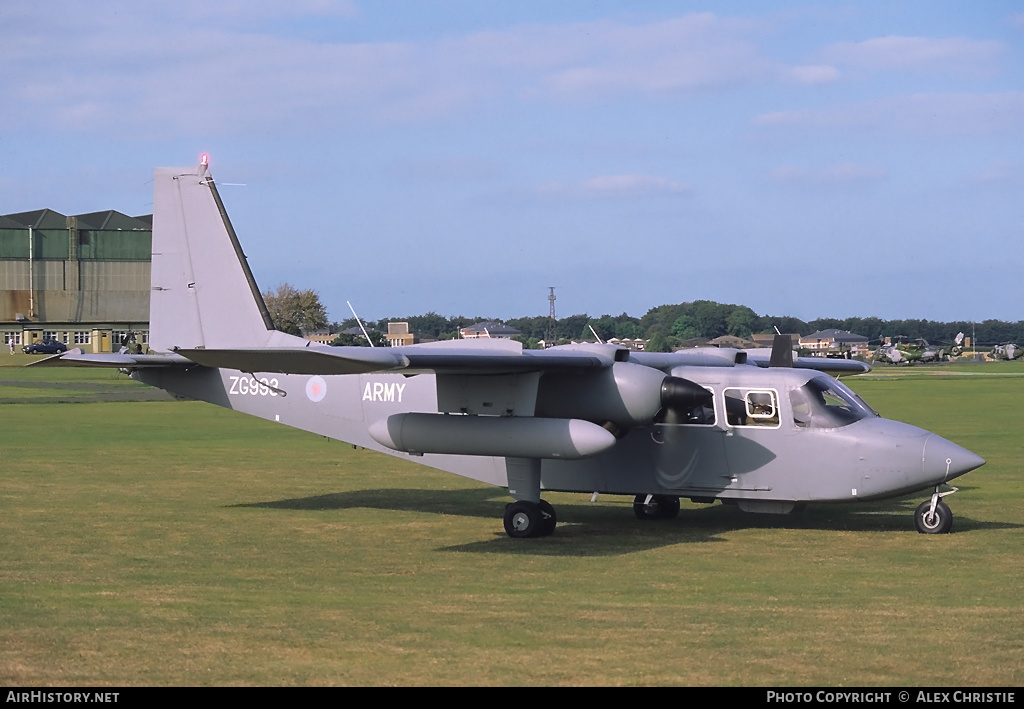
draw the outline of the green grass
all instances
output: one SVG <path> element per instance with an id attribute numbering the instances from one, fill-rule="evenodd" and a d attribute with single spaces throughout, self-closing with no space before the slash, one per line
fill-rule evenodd
<path id="1" fill-rule="evenodd" d="M 0 358 L 0 404 L 45 403 L 78 403 L 108 401 L 137 401 L 168 400 L 171 396 L 135 381 L 117 370 L 74 368 L 24 368 L 25 364 L 39 360 L 46 357 L 20 354 Z"/>
<path id="2" fill-rule="evenodd" d="M 911 512 L 923 497 L 870 504 L 814 507 L 789 517 L 744 515 L 732 507 L 684 504 L 679 519 L 661 524 L 635 521 L 627 498 L 551 494 L 561 522 L 553 537 L 511 541 L 502 531 L 503 491 L 402 461 L 195 402 L 14 403 L 0 407 L 0 683 L 10 685 L 639 685 L 1016 686 L 1024 679 L 1024 565 L 1020 560 L 1024 510 L 1020 498 L 1021 450 L 1018 378 L 928 375 L 909 367 L 898 377 L 846 380 L 884 414 L 934 430 L 987 458 L 989 465 L 961 479 L 961 492 L 948 499 L 956 517 L 953 534 L 933 537 L 914 533 Z M 47 380 L 70 393 L 87 384 L 137 386 L 103 371 L 0 369 L 0 399 Z M 1000 372 L 1023 371 L 1012 365 L 986 365 Z"/>

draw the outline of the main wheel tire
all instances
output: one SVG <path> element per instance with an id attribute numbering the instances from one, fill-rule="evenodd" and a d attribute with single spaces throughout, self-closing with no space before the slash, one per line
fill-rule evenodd
<path id="1" fill-rule="evenodd" d="M 549 536 L 554 532 L 557 524 L 557 516 L 555 510 L 551 504 L 542 499 L 538 505 L 542 516 L 540 536 Z"/>
<path id="2" fill-rule="evenodd" d="M 634 512 L 636 517 L 642 520 L 671 519 L 676 517 L 680 510 L 680 502 L 678 497 L 665 495 L 652 495 L 650 502 L 647 502 L 647 495 L 637 495 L 634 499 Z"/>
<path id="3" fill-rule="evenodd" d="M 543 533 L 544 525 L 544 517 L 538 504 L 526 501 L 517 501 L 507 505 L 504 516 L 504 527 L 507 534 L 513 538 L 526 538 L 539 536 Z"/>
<path id="4" fill-rule="evenodd" d="M 948 533 L 952 527 L 953 517 L 952 513 L 948 506 L 940 500 L 936 503 L 934 514 L 930 513 L 931 501 L 927 500 L 916 509 L 914 517 L 916 530 L 924 534 L 941 534 Z"/>

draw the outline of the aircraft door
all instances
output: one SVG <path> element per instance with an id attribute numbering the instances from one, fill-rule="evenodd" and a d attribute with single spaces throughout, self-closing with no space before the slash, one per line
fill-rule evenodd
<path id="1" fill-rule="evenodd" d="M 656 445 L 655 454 L 655 471 L 657 484 L 668 490 L 718 490 L 725 487 L 729 474 L 728 462 L 724 442 L 725 432 L 716 427 L 701 427 L 685 425 L 662 425 L 654 426 L 651 436 Z"/>
<path id="2" fill-rule="evenodd" d="M 772 469 L 776 460 L 782 426 L 782 413 L 778 391 L 773 388 L 738 388 L 726 388 L 723 392 L 727 428 L 725 436 L 725 446 L 729 472 L 727 489 L 749 492 L 772 492 L 773 486 Z"/>
<path id="3" fill-rule="evenodd" d="M 717 415 L 713 402 L 697 406 L 686 412 L 669 411 L 651 428 L 651 437 L 655 445 L 653 454 L 656 483 L 666 490 L 687 490 L 716 491 L 725 486 L 729 473 L 724 441 L 725 432 L 720 425 L 721 416 Z"/>

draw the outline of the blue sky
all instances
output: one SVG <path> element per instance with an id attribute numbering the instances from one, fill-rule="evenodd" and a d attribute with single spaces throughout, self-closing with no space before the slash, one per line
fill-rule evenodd
<path id="1" fill-rule="evenodd" d="M 1017 2 L 623 2 L 337 1 L 34 2 L 5 0 L 0 13 L 0 214 L 49 207 L 68 214 L 113 208 L 132 215 L 151 212 L 153 167 L 193 164 L 204 151 L 261 287 L 285 283 L 318 290 L 333 320 L 348 317 L 347 299 L 368 319 L 435 312 L 507 318 L 547 313 L 547 286 L 556 286 L 558 314 L 642 314 L 653 306 L 704 299 L 748 305 L 760 314 L 943 320 L 1024 319 L 1019 287 L 1024 256 L 1024 8 Z"/>

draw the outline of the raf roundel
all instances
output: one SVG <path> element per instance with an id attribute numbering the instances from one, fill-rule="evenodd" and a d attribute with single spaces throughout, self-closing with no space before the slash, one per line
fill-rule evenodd
<path id="1" fill-rule="evenodd" d="M 319 376 L 313 376 L 306 382 L 305 390 L 307 397 L 314 402 L 320 402 L 326 396 L 327 390 L 326 380 Z"/>

